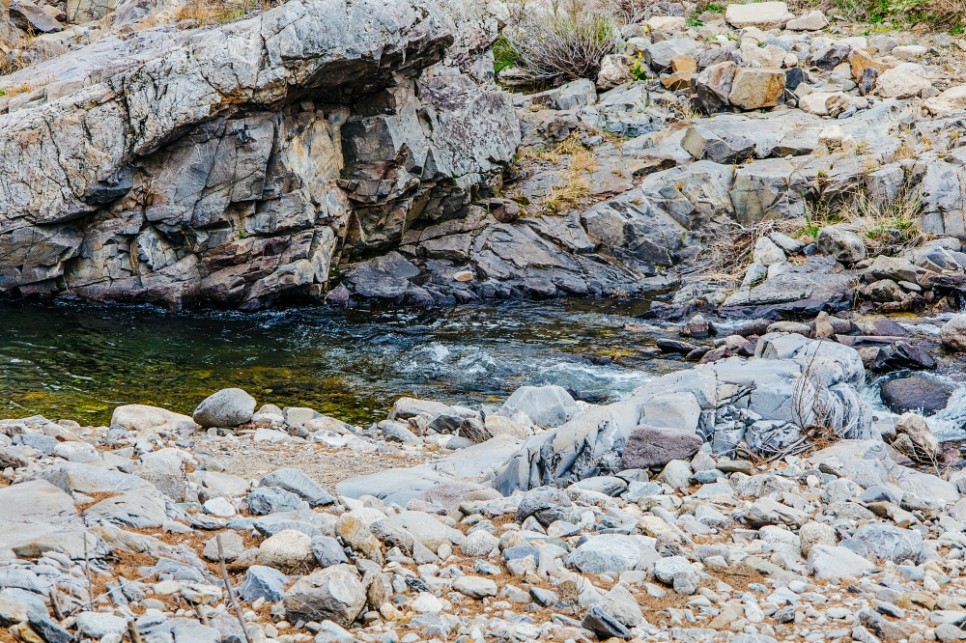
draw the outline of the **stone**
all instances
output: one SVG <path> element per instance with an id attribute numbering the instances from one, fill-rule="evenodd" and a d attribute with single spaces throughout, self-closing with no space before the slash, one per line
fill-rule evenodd
<path id="1" fill-rule="evenodd" d="M 808 558 L 808 571 L 819 580 L 857 578 L 875 568 L 870 561 L 842 546 L 815 545 L 811 548 Z"/>
<path id="2" fill-rule="evenodd" d="M 693 78 L 693 85 L 697 102 L 705 113 L 715 113 L 726 108 L 731 104 L 729 99 L 735 74 L 738 68 L 733 61 L 728 60 L 708 66 Z"/>
<path id="3" fill-rule="evenodd" d="M 8 559 L 15 558 L 17 554 L 27 557 L 39 557 L 45 551 L 58 551 L 76 559 L 83 558 L 83 538 L 88 538 L 88 549 L 95 550 L 101 542 L 99 538 L 87 533 L 70 495 L 46 480 L 33 480 L 0 488 L 0 558 Z"/>
<path id="4" fill-rule="evenodd" d="M 624 469 L 645 469 L 664 465 L 673 460 L 685 460 L 697 452 L 703 442 L 701 438 L 695 434 L 680 430 L 648 426 L 637 427 L 629 436 L 624 445 L 621 463 Z"/>
<path id="5" fill-rule="evenodd" d="M 947 89 L 937 96 L 924 100 L 922 104 L 923 108 L 929 113 L 934 116 L 945 116 L 961 111 L 966 110 L 966 85 L 958 85 Z"/>
<path id="6" fill-rule="evenodd" d="M 262 541 L 259 547 L 259 556 L 262 562 L 267 566 L 282 570 L 294 570 L 309 564 L 314 561 L 314 557 L 311 537 L 301 531 L 286 529 Z"/>
<path id="7" fill-rule="evenodd" d="M 664 467 L 658 479 L 668 485 L 675 489 L 682 489 L 687 487 L 693 472 L 688 462 L 683 460 L 670 460 Z"/>
<path id="8" fill-rule="evenodd" d="M 567 565 L 584 573 L 600 574 L 609 573 L 619 573 L 635 569 L 642 569 L 657 560 L 658 555 L 652 544 L 653 540 L 640 536 L 630 536 L 615 534 L 603 534 L 589 537 L 567 557 Z"/>
<path id="9" fill-rule="evenodd" d="M 799 538 L 802 555 L 807 559 L 810 552 L 813 547 L 818 545 L 829 546 L 835 546 L 838 541 L 837 535 L 835 529 L 829 524 L 811 521 L 802 525 L 799 531 Z"/>
<path id="10" fill-rule="evenodd" d="M 568 495 L 563 491 L 554 487 L 545 486 L 532 489 L 524 494 L 518 506 L 515 519 L 522 524 L 528 517 L 533 516 L 544 526 L 548 526 L 555 521 L 569 519 L 573 512 L 573 504 Z"/>
<path id="11" fill-rule="evenodd" d="M 499 549 L 499 538 L 488 532 L 483 530 L 479 530 L 469 534 L 460 546 L 460 549 L 464 556 L 475 558 L 485 558 Z"/>
<path id="12" fill-rule="evenodd" d="M 939 448 L 939 442 L 930 429 L 928 423 L 922 416 L 912 413 L 905 413 L 896 421 L 895 430 L 897 436 L 908 436 L 915 452 L 908 454 L 915 459 L 930 461 L 937 455 Z"/>
<path id="13" fill-rule="evenodd" d="M 217 517 L 228 518 L 234 516 L 237 512 L 232 504 L 227 499 L 219 497 L 207 500 L 203 505 L 204 512 Z"/>
<path id="14" fill-rule="evenodd" d="M 865 558 L 872 560 L 880 559 L 890 561 L 897 564 L 907 561 L 917 564 L 924 554 L 924 544 L 922 534 L 918 531 L 910 529 L 903 529 L 892 525 L 881 523 L 867 523 L 858 527 L 851 537 L 843 542 L 843 546 Z"/>
<path id="15" fill-rule="evenodd" d="M 785 28 L 792 31 L 818 31 L 825 28 L 828 24 L 828 20 L 823 12 L 819 10 L 814 10 L 797 18 L 792 19 L 786 23 Z"/>
<path id="16" fill-rule="evenodd" d="M 728 24 L 738 29 L 750 27 L 758 27 L 762 29 L 781 28 L 794 19 L 785 2 L 768 1 L 749 4 L 728 4 L 725 13 L 725 19 Z"/>
<path id="17" fill-rule="evenodd" d="M 917 411 L 925 415 L 933 415 L 946 407 L 954 390 L 953 386 L 921 374 L 912 374 L 907 376 L 892 378 L 882 383 L 880 389 L 881 400 L 895 413 L 906 413 L 910 411 Z"/>
<path id="18" fill-rule="evenodd" d="M 203 550 L 203 555 L 207 560 L 216 561 L 220 560 L 219 556 L 218 539 L 220 537 L 222 546 L 221 551 L 225 560 L 230 562 L 241 557 L 245 550 L 245 545 L 241 536 L 237 533 L 233 531 L 228 531 L 207 541 Z"/>
<path id="19" fill-rule="evenodd" d="M 837 261 L 847 265 L 852 265 L 866 258 L 866 247 L 864 242 L 856 233 L 837 226 L 827 226 L 820 231 L 816 240 L 816 245 L 821 253 L 832 257 Z"/>
<path id="20" fill-rule="evenodd" d="M 943 324 L 940 330 L 940 337 L 943 347 L 953 352 L 966 352 L 966 314 L 956 314 Z"/>
<path id="21" fill-rule="evenodd" d="M 478 600 L 488 597 L 492 597 L 497 595 L 497 585 L 493 580 L 477 576 L 461 576 L 454 581 L 452 586 L 454 590 Z"/>
<path id="22" fill-rule="evenodd" d="M 318 535 L 312 538 L 312 544 L 313 554 L 318 565 L 323 568 L 335 565 L 349 562 L 341 545 L 336 539 L 328 536 L 320 536 Z"/>
<path id="23" fill-rule="evenodd" d="M 579 411 L 575 401 L 563 387 L 552 385 L 539 387 L 529 386 L 520 387 L 504 402 L 498 413 L 512 419 L 520 415 L 527 418 L 536 425 L 543 427 L 555 427 L 565 423 L 577 415 Z"/>
<path id="24" fill-rule="evenodd" d="M 205 427 L 233 428 L 251 421 L 256 405 L 255 399 L 242 389 L 236 388 L 229 388 L 218 391 L 207 398 L 193 412 L 193 420 L 198 424 Z"/>
<path id="25" fill-rule="evenodd" d="M 785 88 L 785 73 L 780 69 L 748 68 L 738 68 L 735 74 L 729 95 L 729 103 L 744 110 L 755 110 L 774 106 L 778 104 Z M 756 6 L 773 3 L 757 3 Z"/>
<path id="26" fill-rule="evenodd" d="M 903 63 L 891 69 L 886 70 L 879 74 L 876 84 L 876 92 L 884 98 L 909 98 L 917 96 L 925 90 L 931 88 L 932 84 L 925 76 L 925 71 L 922 66 L 915 63 Z"/>
<path id="27" fill-rule="evenodd" d="M 82 612 L 76 616 L 76 625 L 79 633 L 85 637 L 100 640 L 111 635 L 119 635 L 125 633 L 128 628 L 126 619 L 111 614 L 91 612 Z"/>
<path id="28" fill-rule="evenodd" d="M 291 468 L 282 468 L 261 479 L 258 484 L 259 487 L 276 487 L 292 493 L 307 501 L 313 507 L 334 504 L 337 500 L 320 485 L 299 469 Z"/>
<path id="29" fill-rule="evenodd" d="M 688 560 L 681 556 L 672 556 L 658 559 L 654 565 L 654 575 L 657 580 L 667 585 L 672 586 L 677 593 L 688 595 L 695 593 L 697 589 L 698 575 Z"/>
<path id="30" fill-rule="evenodd" d="M 316 622 L 330 620 L 343 627 L 349 627 L 362 611 L 366 602 L 366 590 L 354 568 L 347 565 L 338 565 L 314 572 L 300 579 L 287 591 L 283 602 L 287 617 L 293 622 L 299 620 Z"/>
<path id="31" fill-rule="evenodd" d="M 627 56 L 620 54 L 608 54 L 601 59 L 600 68 L 597 78 L 596 83 L 597 88 L 603 90 L 611 89 L 623 84 L 634 80 L 631 70 L 629 61 Z"/>
<path id="32" fill-rule="evenodd" d="M 799 100 L 799 108 L 806 112 L 820 116 L 825 116 L 836 117 L 849 108 L 850 102 L 847 96 L 841 92 L 814 92 L 803 96 Z"/>
<path id="33" fill-rule="evenodd" d="M 280 487 L 258 487 L 248 494 L 246 500 L 250 513 L 257 515 L 265 515 L 278 512 L 296 511 L 309 509 L 309 504 L 298 496 Z"/>
<path id="34" fill-rule="evenodd" d="M 187 416 L 159 408 L 145 405 L 134 404 L 116 407 L 112 415 L 110 426 L 123 431 L 177 433 L 194 430 L 197 426 L 193 419 Z"/>

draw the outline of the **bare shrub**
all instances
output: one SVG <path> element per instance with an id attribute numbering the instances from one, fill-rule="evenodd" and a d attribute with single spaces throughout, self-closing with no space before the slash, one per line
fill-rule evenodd
<path id="1" fill-rule="evenodd" d="M 502 82 L 513 85 L 554 85 L 581 78 L 596 79 L 603 57 L 612 52 L 614 48 L 618 21 L 613 13 L 605 9 L 588 9 L 571 2 L 567 7 L 555 3 L 545 11 L 529 11 L 518 14 L 519 19 L 504 30 L 505 49 L 513 62 L 514 74 L 500 77 Z"/>

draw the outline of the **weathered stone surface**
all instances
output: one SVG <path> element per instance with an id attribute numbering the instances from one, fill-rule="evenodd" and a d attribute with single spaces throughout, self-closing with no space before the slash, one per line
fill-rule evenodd
<path id="1" fill-rule="evenodd" d="M 765 29 L 785 26 L 795 16 L 789 11 L 786 2 L 770 1 L 747 4 L 728 4 L 725 14 L 725 20 L 735 28 L 758 27 Z"/>
<path id="2" fill-rule="evenodd" d="M 944 323 L 941 329 L 940 335 L 943 346 L 948 349 L 955 352 L 966 352 L 966 315 L 962 314 L 957 314 Z"/>
<path id="3" fill-rule="evenodd" d="M 0 118 L 0 198 L 6 204 L 0 220 L 0 292 L 154 302 L 172 306 L 266 306 L 286 297 L 321 298 L 338 245 L 353 251 L 398 245 L 407 211 L 435 219 L 455 216 L 468 203 L 469 191 L 511 158 L 520 133 L 508 97 L 493 88 L 481 87 L 453 66 L 438 65 L 455 38 L 454 59 L 485 48 L 496 34 L 480 30 L 477 43 L 462 32 L 472 12 L 423 0 L 376 4 L 338 0 L 311 0 L 277 7 L 260 16 L 196 32 L 136 31 L 124 40 L 106 39 L 8 78 L 14 84 L 42 76 L 51 79 L 37 101 L 24 101 Z"/>
<path id="4" fill-rule="evenodd" d="M 329 620 L 347 628 L 360 614 L 366 603 L 366 591 L 355 569 L 348 565 L 338 565 L 317 571 L 298 580 L 286 593 L 284 600 L 285 611 L 292 620 L 318 621 Z"/>
<path id="5" fill-rule="evenodd" d="M 917 411 L 927 415 L 932 415 L 945 408 L 955 388 L 950 385 L 923 375 L 914 374 L 908 376 L 889 379 L 881 385 L 881 398 L 892 411 L 898 413 L 905 413 L 909 411 Z"/>
<path id="6" fill-rule="evenodd" d="M 752 110 L 776 106 L 785 88 L 785 73 L 779 69 L 739 68 L 735 74 L 729 95 L 729 103 L 745 110 Z"/>
<path id="7" fill-rule="evenodd" d="M 242 389 L 236 388 L 229 388 L 218 391 L 207 398 L 194 410 L 193 418 L 196 423 L 204 427 L 232 428 L 248 422 L 252 419 L 256 404 L 255 399 Z"/>
<path id="8" fill-rule="evenodd" d="M 622 466 L 627 469 L 647 468 L 664 465 L 673 460 L 682 460 L 688 458 L 695 453 L 703 442 L 698 435 L 677 429 L 648 426 L 641 426 L 634 430 L 628 437 L 622 456 Z"/>

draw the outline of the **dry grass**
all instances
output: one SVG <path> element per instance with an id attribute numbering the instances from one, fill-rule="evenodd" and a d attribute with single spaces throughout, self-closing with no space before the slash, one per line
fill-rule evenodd
<path id="1" fill-rule="evenodd" d="M 921 229 L 918 222 L 923 204 L 907 180 L 893 200 L 869 194 L 863 190 L 855 190 L 838 199 L 830 201 L 820 201 L 810 206 L 806 227 L 800 233 L 805 237 L 815 237 L 825 224 L 846 224 L 863 237 L 870 255 L 895 255 L 911 248 L 920 246 L 931 237 Z"/>
<path id="2" fill-rule="evenodd" d="M 30 93 L 43 86 L 43 85 L 27 83 L 23 83 L 6 87 L 0 87 L 0 96 L 12 97 Z"/>
<path id="3" fill-rule="evenodd" d="M 796 14 L 818 7 L 830 14 L 840 16 L 849 22 L 869 24 L 879 30 L 902 29 L 950 31 L 961 34 L 966 16 L 966 0 L 800 0 L 791 4 Z"/>
<path id="4" fill-rule="evenodd" d="M 555 2 L 546 10 L 535 10 L 524 2 L 512 10 L 510 24 L 504 31 L 497 63 L 499 69 L 513 67 L 516 73 L 511 77 L 501 77 L 501 82 L 520 86 L 553 85 L 581 78 L 596 79 L 603 57 L 613 51 L 617 34 L 618 18 L 613 7 L 587 6 L 574 0 Z"/>
<path id="5" fill-rule="evenodd" d="M 234 2 L 230 0 L 188 0 L 175 14 L 175 20 L 179 22 L 188 21 L 200 26 L 223 24 L 242 18 L 258 10 L 266 10 L 279 4 L 273 0 L 245 0 L 241 2 Z"/>

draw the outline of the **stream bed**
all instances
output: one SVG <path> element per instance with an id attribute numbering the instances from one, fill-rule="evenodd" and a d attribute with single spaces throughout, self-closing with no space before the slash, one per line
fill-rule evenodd
<path id="1" fill-rule="evenodd" d="M 0 417 L 21 417 L 36 414 L 106 425 L 115 406 L 132 403 L 152 404 L 189 414 L 200 401 L 217 389 L 236 385 L 250 392 L 262 403 L 311 407 L 346 421 L 363 424 L 384 418 L 396 398 L 407 395 L 469 405 L 498 404 L 520 385 L 560 384 L 590 401 L 612 401 L 652 377 L 691 366 L 679 357 L 662 355 L 655 347 L 656 338 L 670 335 L 661 325 L 642 322 L 636 316 L 648 308 L 648 302 L 554 300 L 537 302 L 519 301 L 422 310 L 303 308 L 249 314 L 221 312 L 175 314 L 144 306 L 47 305 L 9 302 L 0 305 Z M 966 413 L 966 374 L 959 363 L 941 362 L 936 376 L 959 386 L 948 407 L 929 422 L 946 439 L 961 439 Z M 888 413 L 879 399 L 875 379 L 871 377 L 866 396 L 879 413 Z M 938 326 L 927 319 L 910 326 L 926 340 Z"/>

